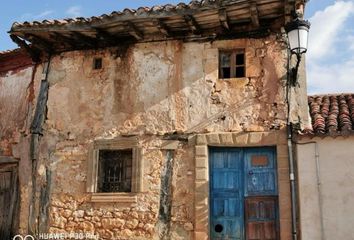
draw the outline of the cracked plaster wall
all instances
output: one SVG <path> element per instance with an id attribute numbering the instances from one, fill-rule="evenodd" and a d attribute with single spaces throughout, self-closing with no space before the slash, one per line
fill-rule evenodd
<path id="1" fill-rule="evenodd" d="M 44 125 L 44 135 L 41 140 L 38 167 L 39 184 L 45 185 L 47 181 L 45 172 L 49 170 L 52 176 L 50 189 L 49 232 L 78 232 L 83 231 L 99 234 L 102 239 L 159 239 L 155 226 L 158 220 L 160 185 L 160 178 L 166 153 L 161 147 L 163 143 L 162 137 L 166 134 L 189 134 L 215 132 L 267 131 L 281 129 L 286 125 L 286 107 L 285 95 L 287 55 L 285 45 L 280 36 L 272 35 L 264 39 L 247 39 L 220 41 L 201 43 L 184 43 L 180 41 L 173 41 L 137 44 L 126 47 L 92 51 L 77 51 L 64 53 L 52 59 L 48 81 L 50 82 L 47 118 Z M 137 204 L 115 203 L 90 203 L 90 195 L 86 192 L 87 168 L 90 144 L 96 139 L 109 139 L 123 135 L 137 135 L 143 149 L 143 193 L 138 194 Z M 193 237 L 194 207 L 194 197 L 193 188 L 195 173 L 193 144 L 180 142 L 175 152 L 172 181 L 172 199 L 171 234 L 172 239 L 189 239 Z M 246 49 L 246 78 L 225 80 L 218 79 L 218 49 L 234 49 L 237 48 Z M 95 57 L 102 57 L 103 68 L 98 70 L 91 68 Z M 299 108 L 292 111 L 295 115 L 307 110 Z M 38 93 L 39 72 L 34 82 Z"/>

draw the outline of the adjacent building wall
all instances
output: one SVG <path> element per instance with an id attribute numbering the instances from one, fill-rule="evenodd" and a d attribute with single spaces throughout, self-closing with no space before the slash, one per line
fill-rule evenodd
<path id="1" fill-rule="evenodd" d="M 30 200 L 32 197 L 32 178 L 33 174 L 32 167 L 32 160 L 30 156 L 30 127 L 37 99 L 41 75 L 41 65 L 35 66 L 27 54 L 19 50 L 16 50 L 0 55 L 0 63 L 0 158 L 5 160 L 8 159 L 19 162 L 17 164 L 19 175 L 20 209 L 18 211 L 19 233 L 28 233 L 28 221 L 30 209 Z"/>
<path id="2" fill-rule="evenodd" d="M 353 147 L 354 143 L 354 136 L 347 136 L 349 137 L 302 138 L 296 148 L 297 159 L 298 163 L 299 197 L 300 203 L 300 213 L 301 235 L 302 239 L 320 240 L 333 239 L 354 239 L 354 211 L 353 207 L 354 197 L 354 151 Z M 318 161 L 316 161 L 316 143 L 318 150 Z"/>

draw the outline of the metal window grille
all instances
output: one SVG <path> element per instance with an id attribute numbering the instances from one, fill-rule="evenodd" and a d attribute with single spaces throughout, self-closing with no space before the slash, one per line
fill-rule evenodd
<path id="1" fill-rule="evenodd" d="M 132 149 L 128 150 L 100 150 L 99 153 L 98 186 L 98 192 L 131 192 L 132 172 Z"/>

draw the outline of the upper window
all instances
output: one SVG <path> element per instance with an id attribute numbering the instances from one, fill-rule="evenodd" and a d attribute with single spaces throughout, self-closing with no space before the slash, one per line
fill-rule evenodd
<path id="1" fill-rule="evenodd" d="M 245 77 L 245 55 L 244 50 L 229 50 L 225 51 L 220 51 L 219 54 L 219 78 L 227 79 L 230 78 L 240 78 Z"/>

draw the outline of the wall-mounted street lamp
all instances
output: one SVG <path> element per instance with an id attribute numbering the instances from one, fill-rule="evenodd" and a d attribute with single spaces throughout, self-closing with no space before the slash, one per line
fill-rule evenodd
<path id="1" fill-rule="evenodd" d="M 297 83 L 298 70 L 301 59 L 302 54 L 307 51 L 308 40 L 308 36 L 310 25 L 308 21 L 300 19 L 297 15 L 294 20 L 286 25 L 285 28 L 287 33 L 290 50 L 292 55 L 295 54 L 297 62 L 295 67 L 292 68 L 289 73 L 289 77 L 288 92 L 290 87 L 293 86 L 295 87 Z M 296 186 L 296 182 L 295 178 L 296 174 L 295 162 L 293 156 L 292 137 L 293 127 L 292 123 L 290 119 L 290 111 L 291 107 L 290 100 L 288 97 L 288 117 L 287 121 L 288 145 L 289 165 L 290 187 L 291 191 L 292 231 L 292 239 L 297 240 L 297 207 Z"/>
<path id="2" fill-rule="evenodd" d="M 290 80 L 292 85 L 295 86 L 297 82 L 297 78 L 298 70 L 301 59 L 301 55 L 307 51 L 308 42 L 308 38 L 310 26 L 310 24 L 308 21 L 297 18 L 291 22 L 288 23 L 285 27 L 288 37 L 290 48 L 290 50 L 292 54 L 296 54 L 297 60 L 296 66 L 295 67 L 291 69 L 291 78 Z"/>

